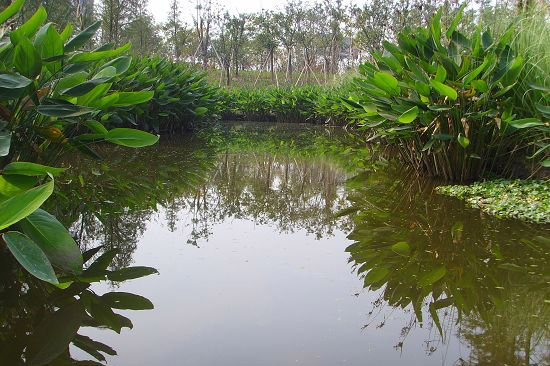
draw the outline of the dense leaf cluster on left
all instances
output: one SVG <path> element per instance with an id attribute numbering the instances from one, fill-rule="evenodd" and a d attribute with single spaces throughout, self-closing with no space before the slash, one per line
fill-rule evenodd
<path id="1" fill-rule="evenodd" d="M 60 33 L 52 23 L 48 23 L 45 9 L 41 6 L 30 19 L 15 29 L 9 30 L 10 19 L 16 15 L 23 5 L 24 0 L 16 0 L 0 13 L 0 221 L 1 241 L 25 269 L 37 278 L 61 287 L 66 287 L 83 273 L 83 259 L 79 247 L 64 226 L 52 215 L 39 208 L 54 192 L 54 179 L 65 170 L 23 160 L 27 157 L 49 158 L 62 150 L 76 150 L 98 157 L 90 145 L 95 142 L 104 141 L 128 147 L 141 147 L 156 143 L 159 137 L 143 131 L 127 128 L 108 128 L 111 120 L 123 110 L 127 111 L 150 100 L 155 94 L 150 90 L 119 91 L 113 87 L 128 70 L 132 59 L 124 55 L 131 44 L 114 49 L 110 46 L 103 46 L 91 51 L 82 51 L 101 25 L 95 23 L 73 36 L 73 27 L 69 24 Z"/>

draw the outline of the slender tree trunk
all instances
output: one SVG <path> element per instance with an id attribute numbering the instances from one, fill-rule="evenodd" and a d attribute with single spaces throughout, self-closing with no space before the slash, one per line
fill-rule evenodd
<path id="1" fill-rule="evenodd" d="M 271 47 L 269 55 L 270 59 L 270 63 L 271 79 L 272 83 L 276 82 L 275 81 L 274 64 L 274 49 L 272 48 Z"/>

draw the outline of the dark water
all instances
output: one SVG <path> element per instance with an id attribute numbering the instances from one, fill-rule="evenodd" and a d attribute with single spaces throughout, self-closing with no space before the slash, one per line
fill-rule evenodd
<path id="1" fill-rule="evenodd" d="M 156 305 L 153 311 L 118 311 L 132 320 L 134 327 L 118 333 L 96 327 L 81 327 L 79 333 L 116 349 L 117 356 L 107 356 L 108 365 L 276 365 L 550 365 L 550 229 L 491 217 L 453 199 L 433 194 L 433 183 L 420 180 L 372 148 L 366 148 L 343 130 L 305 126 L 238 124 L 228 133 L 211 134 L 205 139 L 193 138 L 161 141 L 157 147 L 135 151 L 105 147 L 106 163 L 93 163 L 75 156 L 67 161 L 82 176 L 69 176 L 62 182 L 57 201 L 48 209 L 68 225 L 85 249 L 99 245 L 122 250 L 112 268 L 140 265 L 155 267 L 161 274 L 116 284 L 106 282 L 92 287 L 98 295 L 114 290 L 144 295 Z M 30 303 L 20 290 L 15 300 L 5 284 L 0 289 L 2 350 L 7 350 L 21 332 L 16 322 L 26 314 L 50 310 L 34 298 Z M 59 366 L 93 358 L 73 345 Z"/>

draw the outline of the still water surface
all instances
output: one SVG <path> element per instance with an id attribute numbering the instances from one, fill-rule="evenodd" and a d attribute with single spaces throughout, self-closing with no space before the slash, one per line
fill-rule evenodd
<path id="1" fill-rule="evenodd" d="M 339 129 L 295 125 L 233 124 L 230 131 L 204 139 L 161 140 L 160 145 L 140 151 L 106 148 L 107 162 L 94 164 L 76 157 L 67 162 L 87 173 L 66 181 L 66 197 L 50 209 L 69 226 L 85 248 L 103 245 L 123 250 L 114 266 L 142 265 L 156 268 L 160 274 L 118 284 L 94 285 L 93 290 L 99 294 L 115 290 L 143 295 L 155 303 L 154 311 L 119 311 L 133 321 L 134 328 L 121 333 L 85 326 L 78 332 L 115 348 L 118 355 L 106 357 L 110 366 L 168 365 L 253 365 L 257 366 L 326 365 L 550 365 L 550 229 L 544 227 L 500 220 L 465 207 L 460 201 L 433 194 L 433 183 L 420 180 Z M 71 345 L 73 359 L 90 359 L 89 355 Z M 69 196 L 76 191 L 78 201 Z"/>

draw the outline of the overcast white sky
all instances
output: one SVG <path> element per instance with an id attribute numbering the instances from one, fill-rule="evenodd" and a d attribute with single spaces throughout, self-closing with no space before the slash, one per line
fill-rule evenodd
<path id="1" fill-rule="evenodd" d="M 245 13 L 256 12 L 265 9 L 275 9 L 284 4 L 285 0 L 222 0 L 218 2 L 233 14 L 240 13 Z M 162 22 L 166 19 L 169 9 L 170 0 L 149 0 L 149 9 L 157 21 Z M 195 1 L 185 0 L 179 0 L 182 11 L 183 19 L 189 23 L 190 23 L 192 19 L 191 15 L 194 10 Z"/>

